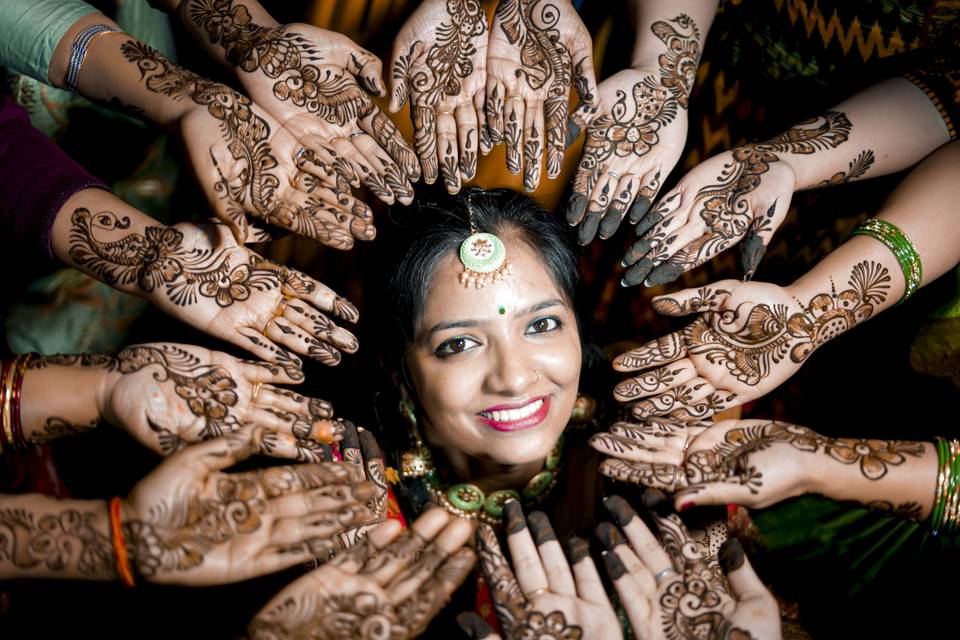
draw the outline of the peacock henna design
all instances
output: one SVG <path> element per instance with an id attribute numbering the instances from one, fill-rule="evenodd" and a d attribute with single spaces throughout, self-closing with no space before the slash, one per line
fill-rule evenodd
<path id="1" fill-rule="evenodd" d="M 831 282 L 831 292 L 819 293 L 811 298 L 798 312 L 790 313 L 786 305 L 761 303 L 747 307 L 717 312 L 709 311 L 683 329 L 683 340 L 689 355 L 704 355 L 712 364 L 721 364 L 741 383 L 752 386 L 759 384 L 769 375 L 772 368 L 787 357 L 794 363 L 802 363 L 813 351 L 826 342 L 872 316 L 875 308 L 887 298 L 891 280 L 888 270 L 878 262 L 862 261 L 853 267 L 848 282 L 848 288 L 838 292 Z M 657 304 L 681 306 L 674 299 L 661 299 Z"/>
<path id="2" fill-rule="evenodd" d="M 50 512 L 39 513 L 29 507 L 0 509 L 0 562 L 10 563 L 18 569 L 26 571 L 45 571 L 55 574 L 68 572 L 95 579 L 110 579 L 116 576 L 113 548 L 109 535 L 103 532 L 107 529 L 103 514 L 75 509 L 64 509 L 56 513 Z"/>
<path id="3" fill-rule="evenodd" d="M 142 232 L 134 231 L 116 240 L 102 240 L 98 234 L 130 229 L 130 218 L 105 210 L 94 213 L 82 207 L 73 211 L 71 222 L 69 255 L 74 264 L 111 286 L 135 286 L 145 294 L 161 287 L 174 306 L 194 305 L 200 297 L 212 299 L 222 308 L 247 299 L 253 290 L 267 291 L 281 287 L 280 267 L 254 254 L 250 256 L 248 263 L 233 264 L 230 249 L 185 248 L 183 234 L 177 228 L 148 226 Z"/>
<path id="4" fill-rule="evenodd" d="M 810 188 L 819 188 L 841 184 L 863 177 L 870 168 L 875 163 L 875 155 L 872 150 L 866 149 L 850 162 L 847 172 L 838 172 L 829 178 L 814 185 Z"/>

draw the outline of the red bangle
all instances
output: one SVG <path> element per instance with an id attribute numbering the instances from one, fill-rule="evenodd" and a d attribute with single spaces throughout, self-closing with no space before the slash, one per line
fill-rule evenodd
<path id="1" fill-rule="evenodd" d="M 109 503 L 109 512 L 114 550 L 117 569 L 118 574 L 122 582 L 129 587 L 133 587 L 135 583 L 122 530 L 120 514 L 120 497 L 113 497 Z"/>
<path id="2" fill-rule="evenodd" d="M 4 361 L 0 373 L 0 452 L 7 451 L 12 451 L 15 447 L 15 443 L 12 439 L 12 411 L 7 394 L 7 376 L 10 374 L 16 360 L 12 361 Z"/>
<path id="3" fill-rule="evenodd" d="M 11 400 L 12 414 L 12 428 L 16 446 L 20 448 L 26 448 L 28 443 L 24 437 L 22 429 L 20 406 L 22 384 L 27 366 L 31 359 L 38 354 L 32 353 L 28 353 L 17 358 L 16 365 L 15 377 L 13 381 L 13 395 Z"/>

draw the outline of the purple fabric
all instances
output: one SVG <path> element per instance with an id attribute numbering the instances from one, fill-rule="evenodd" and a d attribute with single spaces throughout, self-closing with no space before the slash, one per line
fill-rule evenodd
<path id="1" fill-rule="evenodd" d="M 106 188 L 103 182 L 91 176 L 39 131 L 31 126 L 27 113 L 8 96 L 0 96 L 0 243 L 4 254 L 18 253 L 25 258 L 52 260 L 51 233 L 56 215 L 68 199 L 80 190 L 91 187 Z"/>

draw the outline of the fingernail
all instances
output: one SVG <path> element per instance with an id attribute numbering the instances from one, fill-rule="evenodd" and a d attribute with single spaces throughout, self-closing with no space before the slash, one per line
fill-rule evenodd
<path id="1" fill-rule="evenodd" d="M 681 265 L 668 263 L 660 265 L 652 271 L 646 279 L 645 286 L 649 287 L 668 283 L 673 281 L 682 274 L 683 270 Z"/>
<path id="2" fill-rule="evenodd" d="M 557 541 L 556 535 L 547 517 L 543 512 L 535 511 L 528 515 L 527 519 L 535 542 L 538 546 L 550 541 Z"/>
<path id="3" fill-rule="evenodd" d="M 568 120 L 565 144 L 565 148 L 571 146 L 575 140 L 579 137 L 581 130 L 580 126 L 573 120 Z"/>
<path id="4" fill-rule="evenodd" d="M 526 520 L 524 516 L 522 508 L 519 502 L 511 499 L 505 503 L 503 507 L 506 531 L 510 534 L 517 533 L 523 530 L 526 526 Z"/>
<path id="5" fill-rule="evenodd" d="M 603 551 L 602 556 L 605 566 L 610 577 L 614 581 L 619 579 L 627 573 L 627 569 L 616 552 Z"/>
<path id="6" fill-rule="evenodd" d="M 573 193 L 568 201 L 566 217 L 568 224 L 573 225 L 577 224 L 580 220 L 586 208 L 588 201 L 586 196 L 578 193 Z"/>
<path id="7" fill-rule="evenodd" d="M 578 234 L 578 241 L 582 246 L 590 243 L 594 238 L 602 216 L 601 212 L 588 212 L 580 227 Z"/>
<path id="8" fill-rule="evenodd" d="M 621 544 L 625 544 L 626 541 L 618 529 L 612 523 L 606 522 L 601 522 L 595 529 L 596 534 L 607 549 L 612 549 Z"/>
<path id="9" fill-rule="evenodd" d="M 694 502 L 688 501 L 683 503 L 682 503 L 679 508 L 680 513 L 685 511 L 691 507 L 694 506 Z"/>
<path id="10" fill-rule="evenodd" d="M 619 496 L 610 496 L 604 499 L 604 505 L 621 527 L 625 526 L 631 522 L 633 518 L 637 515 L 635 511 L 626 500 Z"/>
<path id="11" fill-rule="evenodd" d="M 495 630 L 481 617 L 473 612 L 461 612 L 456 618 L 458 624 L 464 632 L 472 639 L 478 640 L 492 636 L 496 634 Z"/>
<path id="12" fill-rule="evenodd" d="M 721 546 L 718 557 L 719 562 L 724 572 L 728 574 L 738 569 L 743 565 L 745 556 L 744 550 L 740 541 L 736 537 L 731 537 Z"/>
<path id="13" fill-rule="evenodd" d="M 628 215 L 630 223 L 635 225 L 640 222 L 651 206 L 651 200 L 644 196 L 638 196 L 629 210 Z"/>
<path id="14" fill-rule="evenodd" d="M 649 488 L 642 493 L 642 501 L 645 506 L 652 511 L 662 516 L 668 515 L 671 510 L 669 502 L 665 493 L 657 489 Z"/>
<path id="15" fill-rule="evenodd" d="M 589 543 L 585 540 L 577 536 L 573 536 L 567 540 L 565 547 L 571 565 L 575 565 L 585 558 L 589 556 Z"/>

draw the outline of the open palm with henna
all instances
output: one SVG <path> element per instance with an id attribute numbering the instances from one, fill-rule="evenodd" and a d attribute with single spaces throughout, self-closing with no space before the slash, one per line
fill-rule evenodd
<path id="1" fill-rule="evenodd" d="M 317 463 L 323 459 L 323 443 L 328 444 L 343 437 L 344 424 L 332 420 L 332 406 L 324 400 L 309 398 L 275 385 L 297 382 L 278 365 L 263 362 L 239 360 L 227 354 L 190 345 L 167 343 L 153 343 L 127 347 L 116 355 L 100 359 L 97 364 L 111 373 L 105 388 L 106 396 L 102 402 L 104 419 L 123 428 L 142 444 L 163 455 L 169 455 L 187 445 L 213 439 L 251 425 L 263 427 L 264 451 L 274 456 Z"/>
<path id="2" fill-rule="evenodd" d="M 373 195 L 388 203 L 398 200 L 409 204 L 413 195 L 411 181 L 418 180 L 420 169 L 415 154 L 386 115 L 376 105 L 369 94 L 385 96 L 380 59 L 345 36 L 307 24 L 293 23 L 279 26 L 260 10 L 256 19 L 242 1 L 184 0 L 186 20 L 203 33 L 210 44 L 222 47 L 226 59 L 235 66 L 244 89 L 301 145 L 293 152 L 300 169 L 320 179 L 321 184 L 340 193 L 349 193 L 349 186 L 367 185 Z"/>
<path id="3" fill-rule="evenodd" d="M 663 46 L 655 68 L 627 68 L 605 80 L 598 87 L 599 105 L 581 104 L 570 118 L 569 142 L 585 129 L 586 137 L 567 210 L 567 222 L 573 225 L 580 224 L 579 237 L 580 244 L 588 244 L 598 232 L 601 239 L 612 237 L 629 210 L 630 223 L 636 224 L 647 212 L 661 185 L 661 180 L 669 174 L 679 159 L 686 140 L 689 96 L 693 88 L 700 54 L 700 32 L 691 17 L 681 14 L 670 20 L 653 22 L 650 30 Z"/>
<path id="4" fill-rule="evenodd" d="M 253 640 L 356 638 L 368 639 L 381 638 L 403 640 L 420 635 L 470 573 L 476 561 L 475 553 L 464 545 L 471 538 L 472 528 L 468 521 L 450 516 L 439 508 L 425 513 L 411 525 L 411 530 L 402 531 L 399 522 L 389 521 L 372 530 L 364 542 L 292 583 L 272 599 L 250 623 L 248 633 Z"/>
<path id="5" fill-rule="evenodd" d="M 575 87 L 582 103 L 596 105 L 597 87 L 592 58 L 592 38 L 569 0 L 499 0 L 491 30 L 487 60 L 486 119 L 493 143 L 505 142 L 507 168 L 516 175 L 523 169 L 523 186 L 526 191 L 535 191 L 540 181 L 542 160 L 545 152 L 547 178 L 556 178 L 561 172 L 565 146 L 570 90 Z"/>
<path id="6" fill-rule="evenodd" d="M 364 502 L 374 490 L 368 483 L 354 481 L 343 466 L 335 463 L 301 464 L 240 473 L 223 473 L 224 469 L 264 449 L 264 431 L 248 428 L 178 451 L 137 484 L 121 504 L 121 517 L 125 541 L 134 569 L 149 582 L 191 585 L 225 584 L 277 571 L 311 559 L 315 545 L 367 516 Z"/>
<path id="7" fill-rule="evenodd" d="M 627 251 L 622 266 L 629 267 L 622 284 L 629 287 L 643 282 L 650 286 L 667 283 L 738 243 L 742 266 L 747 277 L 752 277 L 774 233 L 786 217 L 793 193 L 798 187 L 794 163 L 811 161 L 816 153 L 835 148 L 848 140 L 852 126 L 845 113 L 828 110 L 823 115 L 799 123 L 783 133 L 765 142 L 747 145 L 724 152 L 701 163 L 681 179 L 675 188 L 665 195 L 645 217 L 631 220 L 640 239 Z M 873 161 L 872 153 L 851 164 L 850 173 L 813 186 L 818 187 L 847 181 L 863 174 Z"/>
<path id="8" fill-rule="evenodd" d="M 477 533 L 477 549 L 484 577 L 489 587 L 496 612 L 506 639 L 546 638 L 584 639 L 623 637 L 618 620 L 589 553 L 589 544 L 576 536 L 568 541 L 565 555 L 546 515 L 535 511 L 525 518 L 519 503 L 513 499 L 505 504 L 504 512 L 512 565 L 503 554 L 494 531 L 488 524 L 481 524 Z"/>
<path id="9" fill-rule="evenodd" d="M 688 326 L 616 357 L 613 362 L 615 371 L 638 373 L 615 386 L 614 397 L 621 402 L 634 402 L 633 415 L 640 419 L 661 415 L 680 422 L 701 419 L 764 395 L 792 376 L 815 349 L 873 315 L 875 307 L 887 299 L 891 279 L 888 270 L 877 262 L 862 261 L 853 267 L 843 289 L 837 283 L 813 294 L 765 283 L 725 280 L 697 289 L 690 289 L 654 298 L 653 305 L 658 312 L 674 316 L 701 314 Z"/>
<path id="10" fill-rule="evenodd" d="M 659 536 L 653 534 L 627 501 L 618 496 L 607 497 L 603 502 L 620 528 L 604 522 L 596 529 L 608 550 L 604 556 L 606 568 L 632 627 L 635 637 L 657 639 L 696 638 L 706 640 L 748 640 L 754 638 L 775 640 L 781 637 L 781 622 L 777 601 L 755 574 L 736 537 L 716 545 L 709 535 L 705 544 L 692 534 L 677 514 L 671 513 L 664 495 L 649 489 L 642 498 L 650 508 Z"/>
<path id="11" fill-rule="evenodd" d="M 302 379 L 301 362 L 290 351 L 306 355 L 332 366 L 340 361 L 342 350 L 352 354 L 359 348 L 355 337 L 329 320 L 328 313 L 354 323 L 358 317 L 357 308 L 324 285 L 306 275 L 266 260 L 235 240 L 225 224 L 181 223 L 172 227 L 154 226 L 134 227 L 130 217 L 105 210 L 94 213 L 85 208 L 77 208 L 70 217 L 69 256 L 72 264 L 110 285 L 141 296 L 183 322 L 248 350 L 265 361 L 280 365 L 292 379 Z"/>
<path id="12" fill-rule="evenodd" d="M 463 182 L 475 178 L 479 152 L 486 153 L 491 146 L 485 122 L 484 99 L 488 31 L 486 14 L 479 0 L 424 0 L 412 14 L 399 32 L 394 42 L 391 69 L 391 111 L 396 112 L 409 100 L 417 150 L 426 182 L 432 184 L 440 174 L 449 193 L 457 193 Z"/>
<path id="13" fill-rule="evenodd" d="M 319 241 L 334 248 L 345 249 L 352 247 L 355 239 L 371 240 L 375 235 L 370 208 L 336 185 L 332 171 L 315 168 L 309 174 L 298 167 L 298 143 L 277 121 L 247 97 L 224 85 L 204 79 L 176 65 L 157 51 L 138 41 L 130 40 L 120 48 L 127 60 L 136 65 L 148 90 L 192 105 L 179 120 L 179 128 L 195 170 L 203 185 L 209 202 L 218 218 L 228 225 L 238 240 L 247 241 L 250 237 L 245 214 L 249 214 L 267 223 Z"/>
<path id="14" fill-rule="evenodd" d="M 928 445 L 922 442 L 908 441 L 827 437 L 805 427 L 776 421 L 754 419 L 720 421 L 692 437 L 683 463 L 653 463 L 628 459 L 605 450 L 610 457 L 602 466 L 617 460 L 620 464 L 602 472 L 615 478 L 673 492 L 676 505 L 684 509 L 696 505 L 737 503 L 748 507 L 763 508 L 803 493 L 830 493 L 830 480 L 841 469 L 857 469 L 862 479 L 875 482 L 924 455 Z M 653 440 L 647 442 L 655 448 Z"/>

